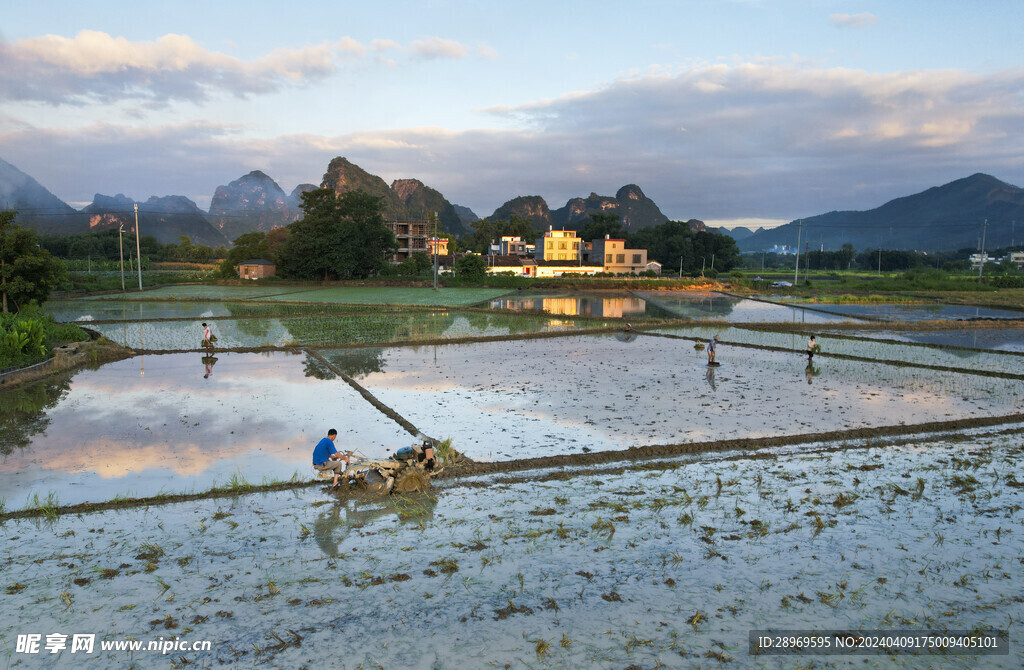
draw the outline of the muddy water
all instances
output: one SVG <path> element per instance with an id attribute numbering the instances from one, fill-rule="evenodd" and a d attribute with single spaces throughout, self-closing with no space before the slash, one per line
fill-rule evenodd
<path id="1" fill-rule="evenodd" d="M 1018 412 L 1022 402 L 1020 382 L 861 362 L 823 359 L 808 370 L 803 355 L 720 346 L 720 368 L 708 370 L 705 353 L 695 351 L 691 342 L 644 336 L 627 343 L 610 336 L 586 336 L 550 340 L 382 349 L 375 365 L 356 378 L 377 397 L 435 438 L 451 437 L 461 451 L 476 460 L 498 460 L 594 450 L 624 449 L 632 446 L 804 433 Z"/>
<path id="2" fill-rule="evenodd" d="M 1020 435 L 767 458 L 711 459 L 617 474 L 587 475 L 563 481 L 479 482 L 482 486 L 438 489 L 432 495 L 378 500 L 336 498 L 316 489 L 60 518 L 55 521 L 14 521 L 3 524 L 5 611 L 18 613 L 0 621 L 1 654 L 15 667 L 36 667 L 40 658 L 13 653 L 17 634 L 94 633 L 100 638 L 212 640 L 213 650 L 188 656 L 200 667 L 456 667 L 792 667 L 813 664 L 972 668 L 1021 667 L 1020 539 L 1024 493 L 1012 476 L 1021 456 Z M 748 655 L 747 636 L 750 629 L 969 629 L 980 625 L 1008 631 L 1013 644 L 1009 656 L 759 657 Z M 92 655 L 63 653 L 47 658 L 47 667 L 113 667 L 130 659 L 96 650 Z M 157 662 L 142 652 L 133 659 L 147 667 Z"/>
<path id="3" fill-rule="evenodd" d="M 201 491 L 239 476 L 252 483 L 287 479 L 297 472 L 303 480 L 313 477 L 310 460 L 313 445 L 333 426 L 339 430 L 338 448 L 358 449 L 370 456 L 383 457 L 391 450 L 409 443 L 411 437 L 396 424 L 382 415 L 342 380 L 321 380 L 306 374 L 316 369 L 303 354 L 219 354 L 213 362 L 196 353 L 138 357 L 78 373 L 66 388 L 54 393 L 30 393 L 30 399 L 39 396 L 40 411 L 20 413 L 3 422 L 3 455 L 0 459 L 0 495 L 9 510 L 22 507 L 35 494 L 44 499 L 52 491 L 62 504 L 108 500 L 118 495 L 139 497 L 174 492 Z"/>

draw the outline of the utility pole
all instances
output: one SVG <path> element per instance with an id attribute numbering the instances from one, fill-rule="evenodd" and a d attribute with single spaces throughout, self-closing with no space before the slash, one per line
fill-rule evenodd
<path id="1" fill-rule="evenodd" d="M 437 254 L 438 247 L 437 228 L 437 212 L 433 212 L 434 231 L 433 248 L 434 253 L 433 256 L 434 275 L 433 288 L 436 292 L 438 289 L 438 277 Z"/>
<path id="2" fill-rule="evenodd" d="M 878 256 L 878 275 L 880 275 L 881 261 L 881 249 L 879 249 Z"/>
<path id="3" fill-rule="evenodd" d="M 802 218 L 798 222 L 798 240 L 796 248 L 796 264 L 794 276 L 794 286 L 798 284 L 799 272 L 799 245 L 801 240 L 802 226 Z"/>
<path id="4" fill-rule="evenodd" d="M 120 265 L 121 280 L 122 288 L 122 292 L 125 292 L 125 288 L 123 254 L 123 245 L 122 238 L 123 228 L 123 224 L 119 224 L 119 243 Z"/>
<path id="5" fill-rule="evenodd" d="M 985 236 L 987 229 L 987 219 L 984 219 L 983 230 L 981 246 L 981 250 L 979 266 L 978 282 L 980 285 L 982 278 L 982 273 L 986 254 L 984 249 L 985 245 Z"/>
<path id="6" fill-rule="evenodd" d="M 135 226 L 137 249 L 136 257 L 138 262 L 137 266 L 138 268 L 138 282 L 140 293 L 142 290 L 141 262 L 140 241 L 140 231 L 138 221 L 138 207 L 137 203 L 134 203 Z"/>
<path id="7" fill-rule="evenodd" d="M 682 279 L 683 256 L 680 256 L 680 264 L 679 275 L 679 279 Z"/>

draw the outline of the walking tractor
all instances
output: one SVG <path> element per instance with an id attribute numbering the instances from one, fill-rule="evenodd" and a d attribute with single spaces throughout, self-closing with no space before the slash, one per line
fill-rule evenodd
<path id="1" fill-rule="evenodd" d="M 444 469 L 438 464 L 435 454 L 435 444 L 433 440 L 428 439 L 422 442 L 399 448 L 390 458 L 381 460 L 370 459 L 355 451 L 346 452 L 351 460 L 342 478 L 351 485 L 362 487 L 382 494 L 424 491 L 431 486 L 430 479 Z M 318 475 L 322 479 L 332 476 L 329 472 L 323 472 Z"/>

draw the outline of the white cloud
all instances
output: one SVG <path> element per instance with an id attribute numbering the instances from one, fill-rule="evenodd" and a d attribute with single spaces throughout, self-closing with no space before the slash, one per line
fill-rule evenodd
<path id="1" fill-rule="evenodd" d="M 841 28 L 861 28 L 877 24 L 880 21 L 878 17 L 870 13 L 865 12 L 860 14 L 850 15 L 852 14 L 830 14 L 829 19 L 830 23 L 835 26 Z"/>
<path id="2" fill-rule="evenodd" d="M 324 78 L 335 70 L 330 46 L 320 45 L 295 50 L 279 49 L 251 62 L 204 49 L 187 36 L 170 34 L 148 42 L 133 42 L 101 32 L 84 30 L 73 38 L 52 35 L 0 43 L 0 99 L 78 104 L 129 99 L 163 102 L 173 99 L 204 101 L 214 90 L 241 96 L 275 90 L 284 84 Z"/>
<path id="3" fill-rule="evenodd" d="M 172 101 L 204 102 L 217 93 L 241 97 L 278 91 L 287 86 L 303 85 L 325 79 L 338 72 L 338 60 L 364 60 L 370 51 L 376 54 L 374 62 L 390 68 L 398 62 L 380 54 L 399 53 L 413 60 L 465 59 L 472 51 L 456 41 L 435 37 L 418 40 L 405 47 L 390 39 L 377 39 L 366 45 L 347 36 L 337 41 L 293 49 L 280 48 L 254 60 L 244 60 L 202 47 L 186 35 L 169 34 L 152 41 L 132 41 L 99 31 L 83 30 L 72 38 L 52 34 L 9 42 L 0 39 L 0 100 L 79 105 L 130 100 L 140 107 L 164 106 Z M 474 50 L 478 57 L 488 59 L 497 57 L 493 49 L 483 43 Z"/>

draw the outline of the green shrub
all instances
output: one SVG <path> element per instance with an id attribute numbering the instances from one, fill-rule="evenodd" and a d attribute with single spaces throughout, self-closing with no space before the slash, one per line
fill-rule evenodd
<path id="1" fill-rule="evenodd" d="M 42 314 L 35 306 L 28 306 L 20 313 L 0 314 L 0 368 L 29 365 L 44 360 L 49 352 L 55 347 L 68 342 L 88 339 L 88 335 L 78 327 L 72 324 L 57 324 L 50 315 Z"/>

